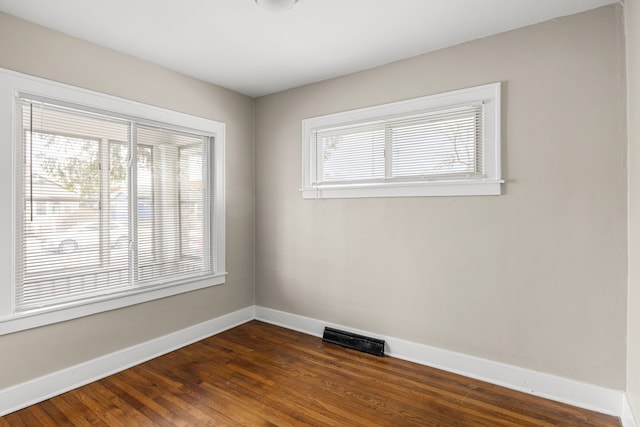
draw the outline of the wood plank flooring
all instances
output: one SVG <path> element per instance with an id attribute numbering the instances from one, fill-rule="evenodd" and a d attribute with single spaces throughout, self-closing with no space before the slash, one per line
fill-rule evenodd
<path id="1" fill-rule="evenodd" d="M 389 357 L 377 357 L 325 343 L 321 339 L 257 321 L 253 321 L 101 380 L 0 418 L 0 426 L 226 426 L 537 426 L 621 426 L 619 419 L 510 390 L 468 378 Z"/>

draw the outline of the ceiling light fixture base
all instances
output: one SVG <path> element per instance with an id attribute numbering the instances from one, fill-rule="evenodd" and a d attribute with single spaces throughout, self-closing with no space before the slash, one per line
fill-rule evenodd
<path id="1" fill-rule="evenodd" d="M 256 4 L 267 10 L 275 12 L 283 11 L 292 8 L 296 4 L 298 0 L 254 0 Z"/>

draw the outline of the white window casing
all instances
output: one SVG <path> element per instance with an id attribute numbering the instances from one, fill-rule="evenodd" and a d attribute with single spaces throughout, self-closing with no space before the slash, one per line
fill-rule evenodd
<path id="1" fill-rule="evenodd" d="M 302 194 L 304 199 L 415 196 L 500 195 L 501 189 L 500 115 L 500 82 L 466 89 L 306 119 L 302 123 Z"/>
<path id="2" fill-rule="evenodd" d="M 225 282 L 225 232 L 224 157 L 225 127 L 223 123 L 171 111 L 6 70 L 0 69 L 0 134 L 7 143 L 0 147 L 0 160 L 6 185 L 0 188 L 0 220 L 5 224 L 0 252 L 7 261 L 0 265 L 0 335 L 220 284 Z"/>

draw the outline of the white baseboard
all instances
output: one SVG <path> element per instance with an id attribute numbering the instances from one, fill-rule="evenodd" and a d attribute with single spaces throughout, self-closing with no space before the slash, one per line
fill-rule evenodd
<path id="1" fill-rule="evenodd" d="M 255 310 L 256 319 L 316 336 L 322 336 L 325 325 L 326 326 L 386 340 L 386 355 L 474 378 L 494 384 L 602 413 L 621 417 L 623 412 L 623 401 L 627 400 L 623 391 L 606 388 L 485 359 L 441 349 L 417 343 L 377 334 L 302 316 L 257 306 Z M 635 424 L 629 424 L 630 427 L 635 427 Z"/>
<path id="2" fill-rule="evenodd" d="M 164 336 L 76 365 L 5 389 L 0 390 L 0 416 L 18 410 L 118 372 L 141 363 L 252 320 L 254 316 L 254 306 L 245 308 Z"/>
<path id="3" fill-rule="evenodd" d="M 628 399 L 628 397 L 625 393 L 625 396 L 623 396 L 622 411 L 620 416 L 623 427 L 636 427 L 640 426 L 633 414 L 632 408 Z"/>

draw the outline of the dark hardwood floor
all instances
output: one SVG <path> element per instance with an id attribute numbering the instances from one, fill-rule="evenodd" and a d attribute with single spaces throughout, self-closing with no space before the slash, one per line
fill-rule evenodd
<path id="1" fill-rule="evenodd" d="M 536 426 L 620 426 L 619 419 L 510 390 L 479 381 L 389 357 L 377 357 L 325 343 L 318 338 L 260 322 L 253 321 L 101 380 L 0 418 L 0 426 L 206 426 L 275 426 Z"/>

